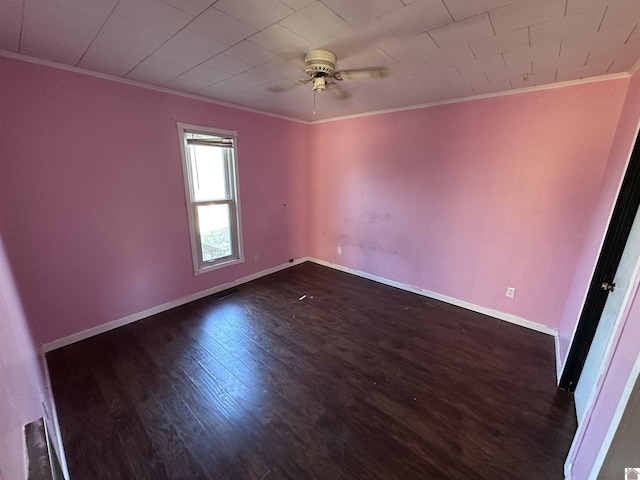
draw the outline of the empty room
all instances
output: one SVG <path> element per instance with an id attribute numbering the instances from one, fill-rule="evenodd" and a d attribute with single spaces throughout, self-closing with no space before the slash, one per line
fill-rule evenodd
<path id="1" fill-rule="evenodd" d="M 640 223 L 636 218 L 640 201 L 640 2 L 627 0 L 0 0 L 0 480 L 173 479 L 592 479 L 637 478 L 640 465 Z"/>

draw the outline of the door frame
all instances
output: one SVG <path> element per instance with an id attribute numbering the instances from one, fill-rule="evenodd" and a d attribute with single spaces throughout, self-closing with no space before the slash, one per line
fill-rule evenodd
<path id="1" fill-rule="evenodd" d="M 635 141 L 618 194 L 594 271 L 589 286 L 587 293 L 563 368 L 558 387 L 573 393 L 579 379 L 590 348 L 593 341 L 608 294 L 602 287 L 603 282 L 613 283 L 616 270 L 627 242 L 631 228 L 640 204 L 640 136 L 636 128 Z"/>

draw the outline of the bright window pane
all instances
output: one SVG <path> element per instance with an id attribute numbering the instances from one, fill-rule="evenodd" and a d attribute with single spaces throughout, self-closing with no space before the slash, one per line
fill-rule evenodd
<path id="1" fill-rule="evenodd" d="M 193 184 L 194 202 L 228 199 L 227 183 L 226 178 L 224 152 L 225 148 L 199 145 L 191 145 L 192 178 Z"/>
<path id="2" fill-rule="evenodd" d="M 202 258 L 203 262 L 209 262 L 232 254 L 230 214 L 230 209 L 228 204 L 219 204 L 215 205 L 201 205 L 197 206 L 197 216 L 201 242 Z"/>

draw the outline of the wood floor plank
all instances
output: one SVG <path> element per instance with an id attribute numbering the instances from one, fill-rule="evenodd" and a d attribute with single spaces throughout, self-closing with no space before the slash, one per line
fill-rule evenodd
<path id="1" fill-rule="evenodd" d="M 381 480 L 415 478 L 448 479 L 472 478 L 511 479 L 561 479 L 563 465 L 576 425 L 572 396 L 556 390 L 552 337 L 433 300 L 310 263 L 306 263 L 243 285 L 224 297 L 211 296 L 49 353 L 47 357 L 71 478 L 138 479 L 150 478 L 291 480 L 332 478 Z"/>

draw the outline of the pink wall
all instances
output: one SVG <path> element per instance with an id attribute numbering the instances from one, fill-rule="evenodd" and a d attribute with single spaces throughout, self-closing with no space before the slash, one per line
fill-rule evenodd
<path id="1" fill-rule="evenodd" d="M 565 351 L 575 323 L 576 311 L 603 232 L 640 111 L 640 78 L 634 77 L 625 102 L 629 81 L 623 79 L 326 123 L 311 126 L 0 57 L 0 133 L 2 174 L 0 178 L 0 230 L 26 315 L 41 344 L 151 308 L 309 254 L 315 257 L 559 328 Z M 176 121 L 238 130 L 240 187 L 246 263 L 198 276 L 193 276 L 176 125 Z M 16 427 L 34 419 L 44 392 L 33 346 L 4 255 L 0 258 L 0 330 L 10 334 L 0 336 L 0 381 L 13 393 L 0 399 L 0 449 L 15 443 Z M 616 399 L 607 397 L 597 411 L 575 468 L 588 468 L 588 457 L 598 446 Z M 640 335 L 640 324 L 629 321 L 616 354 L 616 368 L 628 369 L 632 340 Z M 0 476 L 14 479 L 19 451 L 0 460 Z M 622 375 L 608 377 L 613 392 L 620 390 Z M 507 285 L 518 289 L 514 300 L 503 297 Z M 638 319 L 640 311 L 637 298 L 628 317 Z"/>
<path id="2" fill-rule="evenodd" d="M 597 203 L 593 192 L 599 191 L 629 80 L 623 79 L 379 115 L 314 125 L 311 135 L 311 256 L 530 320 L 551 327 L 557 327 L 560 321 L 583 239 Z M 504 297 L 508 285 L 517 288 L 515 299 Z M 343 247 L 343 256 L 336 254 L 337 245 Z"/>
<path id="3" fill-rule="evenodd" d="M 640 278 L 635 278 L 635 284 L 630 286 L 630 300 L 626 311 L 622 311 L 622 319 L 614 338 L 613 349 L 604 377 L 599 383 L 599 389 L 595 403 L 586 423 L 584 432 L 576 441 L 578 445 L 570 462 L 574 465 L 572 478 L 579 479 L 588 478 L 597 455 L 604 440 L 627 382 L 640 351 L 638 342 L 640 338 Z M 640 116 L 640 73 L 636 73 L 631 80 L 615 142 L 610 157 L 607 174 L 601 191 L 598 209 L 584 243 L 581 261 L 592 269 L 599 251 L 600 243 L 618 192 L 622 174 L 634 142 Z M 575 324 L 572 316 L 564 317 L 560 332 L 562 343 L 566 352 Z M 582 293 L 586 290 L 592 271 L 583 274 L 586 278 L 575 280 L 573 288 L 577 288 L 576 283 L 582 287 Z M 582 271 L 577 268 L 577 276 Z"/>
<path id="4" fill-rule="evenodd" d="M 261 115 L 52 68 L 0 57 L 0 142 L 2 146 L 2 174 L 0 178 L 0 228 L 28 318 L 32 321 L 39 343 L 46 343 L 154 307 L 306 255 L 308 251 L 306 158 L 308 154 L 308 125 Z M 194 277 L 193 273 L 176 121 L 238 131 L 238 153 L 245 263 Z M 260 256 L 259 262 L 253 262 L 254 253 Z"/>
<path id="5" fill-rule="evenodd" d="M 584 299 L 586 294 L 615 203 L 629 157 L 635 141 L 640 115 L 640 75 L 636 74 L 632 77 L 610 154 L 601 186 L 598 191 L 596 208 L 591 219 L 583 241 L 573 279 L 559 328 L 560 357 L 564 363 L 579 317 Z"/>
<path id="6" fill-rule="evenodd" d="M 24 440 L 22 430 L 24 425 L 44 415 L 41 403 L 46 398 L 44 383 L 39 364 L 39 358 L 30 333 L 17 293 L 5 254 L 4 247 L 0 238 L 0 453 L 0 479 L 15 480 L 26 478 L 24 467 L 23 446 Z"/>

